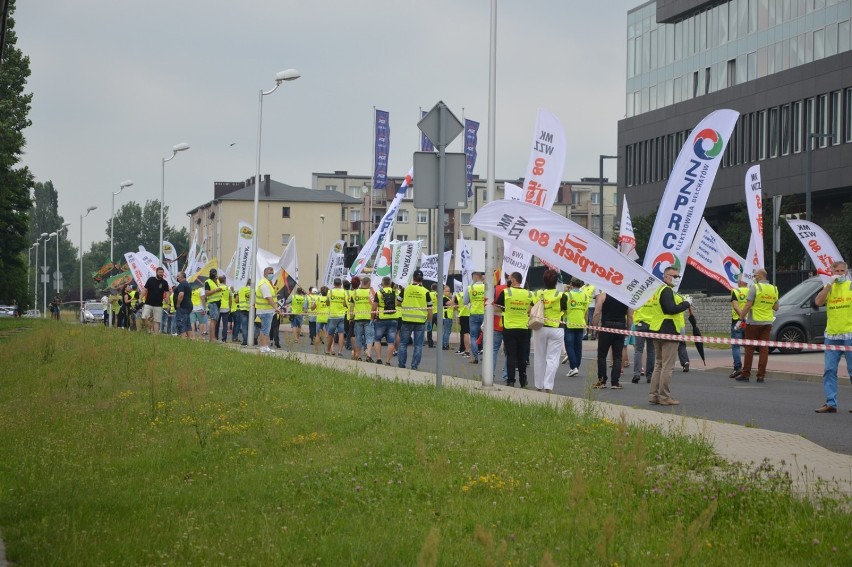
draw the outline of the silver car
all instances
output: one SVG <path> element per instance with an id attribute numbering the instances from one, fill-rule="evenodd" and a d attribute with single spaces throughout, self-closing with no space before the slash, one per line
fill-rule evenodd
<path id="1" fill-rule="evenodd" d="M 779 308 L 772 326 L 770 340 L 775 341 L 823 344 L 827 319 L 825 307 L 817 307 L 814 303 L 814 299 L 823 286 L 821 279 L 817 277 L 812 277 L 796 286 L 779 298 Z M 798 348 L 779 348 L 781 353 L 797 353 L 803 350 Z"/>

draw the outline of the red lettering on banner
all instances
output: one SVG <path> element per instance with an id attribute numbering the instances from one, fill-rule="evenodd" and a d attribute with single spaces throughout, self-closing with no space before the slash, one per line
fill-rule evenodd
<path id="1" fill-rule="evenodd" d="M 544 199 L 546 191 L 543 186 L 534 180 L 531 180 L 527 186 L 525 197 L 525 201 L 536 205 L 542 207 L 544 203 Z"/>
<path id="2" fill-rule="evenodd" d="M 819 252 L 821 249 L 821 247 L 816 239 L 813 239 L 808 242 L 808 245 L 813 252 Z"/>
<path id="3" fill-rule="evenodd" d="M 532 170 L 533 174 L 539 176 L 544 174 L 544 167 L 546 164 L 546 159 L 540 157 L 535 160 L 533 169 Z"/>
<path id="4" fill-rule="evenodd" d="M 532 228 L 528 233 L 529 238 L 541 246 L 546 247 L 549 243 L 549 234 L 545 232 L 540 232 L 539 230 Z"/>
<path id="5" fill-rule="evenodd" d="M 554 247 L 552 251 L 563 258 L 577 265 L 582 272 L 589 272 L 598 276 L 616 285 L 621 285 L 624 280 L 624 274 L 612 267 L 608 268 L 592 260 L 585 255 L 587 248 L 585 241 L 577 237 L 567 233 L 566 236 L 559 240 Z"/>

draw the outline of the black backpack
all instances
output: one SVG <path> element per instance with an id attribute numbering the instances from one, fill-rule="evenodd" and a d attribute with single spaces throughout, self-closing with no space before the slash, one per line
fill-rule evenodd
<path id="1" fill-rule="evenodd" d="M 383 306 L 383 312 L 385 315 L 390 314 L 394 314 L 396 311 L 396 299 L 395 294 L 393 290 L 388 291 L 384 288 L 382 288 L 380 293 L 381 293 L 382 302 Z"/>

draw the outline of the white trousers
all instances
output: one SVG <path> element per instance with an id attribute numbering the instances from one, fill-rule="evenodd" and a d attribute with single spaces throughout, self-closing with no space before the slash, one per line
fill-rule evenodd
<path id="1" fill-rule="evenodd" d="M 554 386 L 556 373 L 559 367 L 560 357 L 564 341 L 564 331 L 561 327 L 546 327 L 533 331 L 534 361 L 534 381 L 536 389 L 552 390 Z"/>

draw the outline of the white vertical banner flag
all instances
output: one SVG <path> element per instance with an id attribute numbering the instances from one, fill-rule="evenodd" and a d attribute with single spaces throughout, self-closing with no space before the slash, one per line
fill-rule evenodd
<path id="1" fill-rule="evenodd" d="M 371 280 L 371 287 L 375 290 L 381 289 L 381 280 L 385 277 L 391 277 L 393 280 L 393 233 L 395 222 L 395 218 L 391 220 L 391 225 L 385 233 L 374 262 L 374 276 Z"/>
<path id="2" fill-rule="evenodd" d="M 636 250 L 636 240 L 628 207 L 626 194 L 623 199 L 623 204 L 620 223 L 620 227 L 618 239 L 618 245 L 619 251 L 633 261 L 637 260 L 639 256 Z"/>
<path id="3" fill-rule="evenodd" d="M 235 250 L 225 270 L 224 274 L 226 277 L 228 282 L 232 284 L 233 282 L 233 270 L 235 262 L 237 255 L 237 251 Z"/>
<path id="4" fill-rule="evenodd" d="M 392 227 L 400 206 L 402 200 L 408 188 L 413 181 L 413 168 L 412 168 L 397 191 L 395 196 L 381 220 L 376 230 L 364 245 L 349 270 L 349 275 L 353 277 L 360 274 L 375 251 L 380 242 L 383 242 L 386 234 Z"/>
<path id="5" fill-rule="evenodd" d="M 294 236 L 290 238 L 290 239 L 276 266 L 276 272 L 282 270 L 297 283 L 299 282 L 298 263 L 296 244 L 296 237 Z"/>
<path id="6" fill-rule="evenodd" d="M 823 283 L 827 284 L 832 282 L 834 278 L 831 273 L 831 264 L 835 261 L 843 261 L 843 258 L 833 241 L 823 229 L 811 221 L 786 219 L 790 226 L 809 255 Z"/>
<path id="7" fill-rule="evenodd" d="M 751 235 L 747 266 L 753 268 L 765 268 L 763 229 L 761 173 L 759 164 L 748 169 L 745 178 L 745 194 L 751 230 Z M 750 268 L 746 266 L 745 271 Z"/>
<path id="8" fill-rule="evenodd" d="M 427 255 L 423 254 L 421 258 L 420 269 L 423 273 L 423 277 L 424 281 L 429 281 L 438 282 L 438 254 Z"/>
<path id="9" fill-rule="evenodd" d="M 471 220 L 472 225 L 505 240 L 512 240 L 514 245 L 527 251 L 560 270 L 575 275 L 586 282 L 593 284 L 631 308 L 637 308 L 646 303 L 663 283 L 642 267 L 629 259 L 611 245 L 588 230 L 556 213 L 528 203 L 499 200 L 488 203 L 477 212 Z"/>
<path id="10" fill-rule="evenodd" d="M 193 267 L 196 254 L 197 243 L 198 233 L 197 227 L 194 232 L 192 240 L 186 256 L 186 262 L 185 271 L 188 276 L 192 272 L 189 270 Z"/>
<path id="11" fill-rule="evenodd" d="M 692 132 L 680 152 L 671 173 L 662 198 L 644 259 L 644 268 L 658 278 L 662 280 L 664 269 L 671 265 L 680 270 L 685 267 L 691 246 L 703 215 L 710 190 L 729 138 L 739 116 L 735 110 L 724 109 L 713 112 L 703 119 Z"/>
<path id="12" fill-rule="evenodd" d="M 471 250 L 466 243 L 463 235 L 460 231 L 461 250 L 458 251 L 460 258 L 462 277 L 462 289 L 465 290 L 472 284 L 473 262 Z M 506 202 L 504 199 L 502 202 Z"/>
<path id="13" fill-rule="evenodd" d="M 335 277 L 342 277 L 346 271 L 344 253 L 345 241 L 339 240 L 333 243 L 329 251 L 328 257 L 322 274 L 322 278 L 319 283 L 320 286 L 332 287 Z"/>
<path id="14" fill-rule="evenodd" d="M 447 279 L 450 269 L 452 258 L 452 252 L 453 251 L 449 250 L 444 252 L 443 259 L 444 264 L 443 267 L 443 280 L 442 284 L 446 286 Z"/>
<path id="15" fill-rule="evenodd" d="M 411 284 L 414 271 L 417 269 L 417 263 L 421 255 L 422 241 L 419 240 L 415 241 L 407 241 L 395 242 L 393 249 L 394 253 L 393 278 L 394 283 L 405 287 Z"/>
<path id="16" fill-rule="evenodd" d="M 136 253 L 137 259 L 143 263 L 150 277 L 156 275 L 156 270 L 160 266 L 158 257 L 147 251 L 144 250 Z M 172 282 L 172 277 L 169 270 L 163 266 L 164 274 L 164 279 L 168 282 Z"/>
<path id="17" fill-rule="evenodd" d="M 550 210 L 555 200 L 562 180 L 567 150 L 564 129 L 558 117 L 541 107 L 538 112 L 522 194 L 522 201 Z M 523 286 L 530 265 L 531 257 L 527 251 L 516 252 L 512 243 L 504 240 L 504 256 L 501 270 L 506 275 L 517 271 L 521 273 Z"/>
<path id="18" fill-rule="evenodd" d="M 463 282 L 458 280 L 454 278 L 453 281 L 453 293 L 463 293 L 464 289 L 465 289 Z"/>
<path id="19" fill-rule="evenodd" d="M 174 278 L 178 271 L 178 267 L 176 262 L 177 258 L 177 254 L 174 246 L 169 241 L 163 241 L 163 265 L 167 268 L 170 275 L 170 284 L 173 286 L 177 284 L 176 280 Z"/>
<path id="20" fill-rule="evenodd" d="M 266 267 L 272 267 L 276 269 L 281 257 L 264 249 L 258 247 L 256 257 L 256 264 L 255 277 L 253 278 L 253 282 L 259 282 L 263 277 L 263 272 Z"/>
<path id="21" fill-rule="evenodd" d="M 238 230 L 236 252 L 237 253 L 233 279 L 233 284 L 236 290 L 243 287 L 251 276 L 249 272 L 250 268 L 251 250 L 253 231 L 252 225 L 240 220 Z M 194 246 L 190 248 L 194 252 Z M 256 279 L 252 283 L 257 284 Z"/>
<path id="22" fill-rule="evenodd" d="M 745 264 L 745 260 L 733 251 L 721 237 L 702 219 L 688 257 L 688 264 L 706 276 L 716 281 L 730 290 L 738 287 L 738 280 L 742 271 L 742 279 L 750 284 L 753 280 L 753 272 L 741 269 Z"/>
<path id="23" fill-rule="evenodd" d="M 137 256 L 135 252 L 128 252 L 124 254 L 125 260 L 137 285 L 137 288 L 143 288 L 149 276 L 147 269 L 143 262 Z"/>

